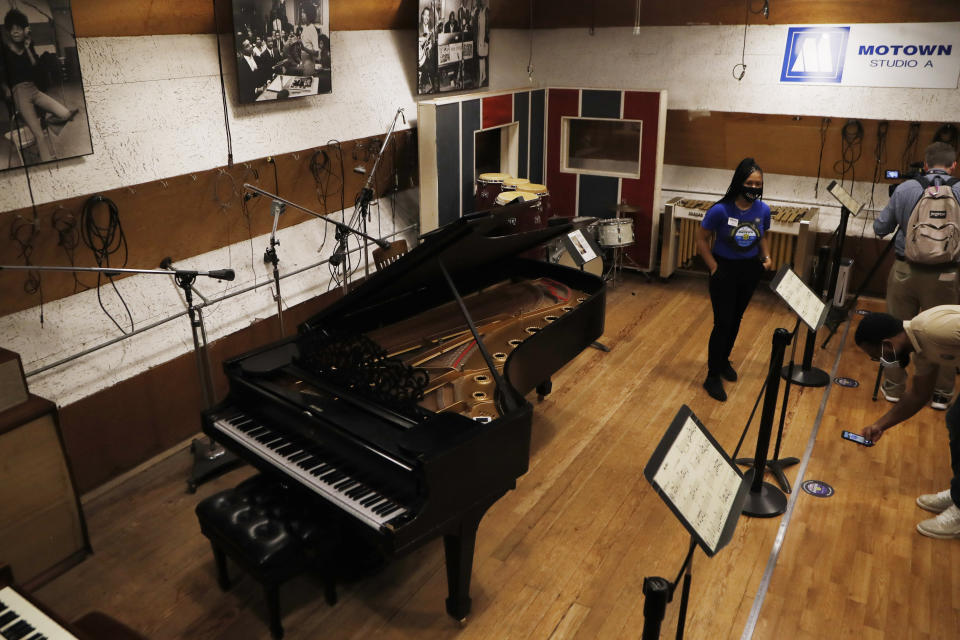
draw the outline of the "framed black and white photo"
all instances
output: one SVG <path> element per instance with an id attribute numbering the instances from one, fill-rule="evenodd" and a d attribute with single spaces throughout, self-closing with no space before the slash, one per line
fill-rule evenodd
<path id="1" fill-rule="evenodd" d="M 239 103 L 246 103 L 311 96 L 332 92 L 329 8 L 329 0 L 232 0 Z"/>
<path id="2" fill-rule="evenodd" d="M 4 16 L 0 34 L 0 100 L 3 119 L 0 123 L 0 169 L 10 169 L 92 154 L 92 145 L 73 24 L 70 0 L 40 0 L 22 1 L 0 0 L 0 15 Z"/>
<path id="3" fill-rule="evenodd" d="M 431 94 L 480 88 L 489 86 L 489 47 L 488 0 L 419 0 L 418 28 L 418 94 Z"/>

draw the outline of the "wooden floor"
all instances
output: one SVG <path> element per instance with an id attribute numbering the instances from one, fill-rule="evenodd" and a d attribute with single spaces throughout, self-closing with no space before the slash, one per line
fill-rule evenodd
<path id="1" fill-rule="evenodd" d="M 280 592 L 287 638 L 639 638 L 644 623 L 642 585 L 645 576 L 675 577 L 688 546 L 688 535 L 642 476 L 643 468 L 676 411 L 686 402 L 729 453 L 733 450 L 759 391 L 768 363 L 773 329 L 793 327 L 793 317 L 767 289 L 760 289 L 748 309 L 733 356 L 741 381 L 727 385 L 730 398 L 725 404 L 712 401 L 701 388 L 711 316 L 705 279 L 680 274 L 663 284 L 627 274 L 609 294 L 605 342 L 612 351 L 587 350 L 554 378 L 554 392 L 535 408 L 531 469 L 488 513 L 480 525 L 472 582 L 473 611 L 465 626 L 459 627 L 443 612 L 446 584 L 440 540 L 396 561 L 375 576 L 341 587 L 339 604 L 325 605 L 321 586 L 308 579 L 291 581 Z M 840 439 L 840 429 L 858 430 L 890 405 L 869 400 L 876 366 L 854 349 L 845 323 L 824 351 L 818 347 L 814 365 L 860 381 L 860 388 L 791 389 L 782 455 L 804 457 L 825 398 L 827 402 L 804 476 L 832 484 L 837 494 L 824 500 L 799 492 L 781 545 L 774 545 L 785 516 L 767 519 L 741 517 L 732 543 L 713 558 L 696 552 L 686 638 L 739 638 L 755 623 L 753 638 L 960 638 L 960 576 L 960 541 L 939 541 L 919 536 L 913 527 L 928 515 L 914 506 L 915 495 L 946 488 L 950 475 L 943 414 L 928 409 L 870 450 Z M 196 496 L 183 493 L 190 460 L 184 451 L 84 505 L 96 554 L 40 590 L 37 597 L 69 619 L 99 608 L 152 638 L 227 639 L 269 638 L 261 590 L 247 577 L 226 594 L 217 588 L 209 546 L 198 530 L 193 509 L 198 501 L 252 473 L 247 467 L 201 487 Z M 679 593 L 665 619 L 663 637 L 673 637 Z M 756 419 L 742 451 L 750 456 L 756 440 Z M 769 584 L 763 580 L 773 549 L 779 550 Z M 759 590 L 763 595 L 758 617 L 748 623 Z M 800 464 L 787 472 L 795 481 Z"/>

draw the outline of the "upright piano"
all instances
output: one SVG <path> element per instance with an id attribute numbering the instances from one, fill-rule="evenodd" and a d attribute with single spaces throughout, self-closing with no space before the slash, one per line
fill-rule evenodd
<path id="1" fill-rule="evenodd" d="M 475 213 L 425 235 L 419 245 L 300 326 L 296 335 L 224 362 L 230 392 L 223 402 L 202 414 L 205 433 L 254 466 L 311 490 L 360 524 L 387 555 L 399 554 L 443 536 L 448 584 L 447 613 L 462 621 L 470 611 L 469 588 L 477 527 L 484 514 L 528 470 L 533 406 L 524 397 L 535 389 L 542 395 L 550 391 L 550 377 L 603 333 L 606 289 L 601 278 L 576 269 L 517 257 L 520 253 L 574 229 L 571 223 L 516 234 L 518 207 Z"/>

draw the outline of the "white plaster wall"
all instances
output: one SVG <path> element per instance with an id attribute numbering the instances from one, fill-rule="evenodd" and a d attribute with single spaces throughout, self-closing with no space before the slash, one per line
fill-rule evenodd
<path id="1" fill-rule="evenodd" d="M 747 28 L 745 54 L 746 74 L 739 83 L 732 75 L 733 66 L 740 62 L 744 39 L 744 26 L 642 27 L 638 36 L 630 28 L 598 28 L 592 37 L 585 28 L 535 31 L 533 59 L 537 81 L 550 86 L 565 86 L 646 89 L 667 89 L 669 109 L 706 110 L 898 120 L 953 121 L 960 112 L 960 93 L 955 89 L 914 89 L 825 86 L 781 85 L 779 80 L 788 25 L 752 25 Z"/>

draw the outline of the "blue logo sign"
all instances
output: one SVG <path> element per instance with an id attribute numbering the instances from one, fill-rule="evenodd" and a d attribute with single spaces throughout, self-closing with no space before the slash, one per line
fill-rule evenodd
<path id="1" fill-rule="evenodd" d="M 850 27 L 789 27 L 780 82 L 841 83 L 844 62 L 849 35 Z"/>
<path id="2" fill-rule="evenodd" d="M 846 377 L 835 377 L 834 382 L 838 385 L 843 387 L 854 388 L 859 387 L 859 382 L 854 379 Z"/>
<path id="3" fill-rule="evenodd" d="M 828 484 L 824 482 L 816 480 L 807 480 L 801 484 L 803 490 L 810 495 L 817 497 L 826 498 L 832 496 L 834 493 L 834 489 Z"/>

